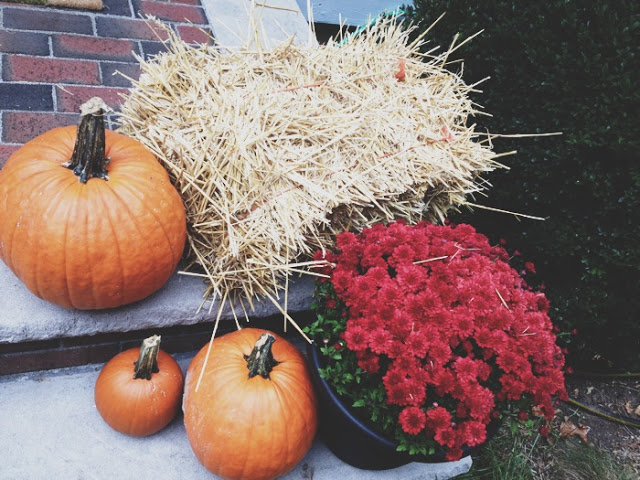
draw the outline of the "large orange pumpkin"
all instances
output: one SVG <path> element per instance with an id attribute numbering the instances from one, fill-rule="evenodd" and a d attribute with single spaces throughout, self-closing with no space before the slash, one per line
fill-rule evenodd
<path id="1" fill-rule="evenodd" d="M 105 132 L 102 107 L 107 107 L 98 98 L 86 103 L 79 128 L 72 126 L 53 129 L 28 142 L 12 155 L 0 171 L 0 257 L 35 295 L 67 308 L 96 309 L 116 307 L 145 298 L 165 284 L 174 271 L 182 255 L 186 237 L 186 214 L 180 195 L 170 182 L 167 172 L 152 154 L 139 142 L 111 131 Z"/>
<path id="2" fill-rule="evenodd" d="M 96 381 L 94 392 L 96 408 L 106 423 L 119 432 L 134 436 L 146 436 L 157 432 L 169 424 L 178 412 L 183 386 L 183 377 L 181 368 L 172 356 L 160 349 L 160 336 L 155 335 L 144 340 L 141 347 L 128 349 L 118 354 L 105 364 Z"/>
<path id="3" fill-rule="evenodd" d="M 226 479 L 241 480 L 261 480 L 274 478 L 287 472 L 299 463 L 311 447 L 317 429 L 316 400 L 304 357 L 292 344 L 273 333 L 258 329 L 246 328 L 214 339 L 205 367 L 208 344 L 195 356 L 187 370 L 183 403 L 185 428 L 192 448 L 199 461 L 211 472 Z"/>

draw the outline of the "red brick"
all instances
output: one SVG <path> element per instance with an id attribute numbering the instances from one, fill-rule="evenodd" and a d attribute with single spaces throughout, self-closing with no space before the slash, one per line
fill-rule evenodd
<path id="1" fill-rule="evenodd" d="M 122 101 L 120 94 L 126 94 L 129 90 L 125 88 L 101 87 L 69 86 L 61 87 L 57 86 L 56 90 L 57 106 L 59 111 L 64 112 L 69 112 L 78 113 L 81 105 L 94 96 L 98 96 L 104 100 L 107 105 L 115 110 L 117 110 Z"/>
<path id="2" fill-rule="evenodd" d="M 22 144 L 47 131 L 56 127 L 77 124 L 79 115 L 68 113 L 48 113 L 16 112 L 3 112 L 3 124 L 2 141 L 5 143 L 11 143 Z"/>
<path id="3" fill-rule="evenodd" d="M 163 20 L 179 22 L 189 22 L 197 24 L 204 24 L 206 21 L 202 8 L 194 6 L 181 4 L 172 4 L 149 0 L 142 0 L 140 3 L 140 13 L 143 15 L 152 15 Z"/>
<path id="4" fill-rule="evenodd" d="M 100 85 L 98 64 L 92 61 L 70 60 L 36 57 L 16 56 L 6 56 L 4 63 L 4 81 L 21 81 L 47 83 L 64 83 L 94 85 Z"/>
<path id="5" fill-rule="evenodd" d="M 5 164 L 10 155 L 21 147 L 21 144 L 0 144 L 0 169 Z"/>
<path id="6" fill-rule="evenodd" d="M 76 35 L 60 34 L 52 36 L 53 55 L 57 57 L 67 57 L 83 59 L 111 60 L 118 61 L 136 61 L 131 51 L 136 50 L 136 45 L 131 41 L 112 38 L 100 38 Z"/>
<path id="7" fill-rule="evenodd" d="M 96 18 L 96 24 L 97 34 L 101 37 L 109 37 L 125 39 L 151 40 L 152 41 L 165 40 L 169 37 L 167 31 L 150 22 L 140 19 L 133 19 L 118 17 L 101 16 Z"/>
<path id="8" fill-rule="evenodd" d="M 211 37 L 211 33 L 209 29 L 206 29 L 188 25 L 180 25 L 176 28 L 181 39 L 185 42 L 191 44 L 207 44 L 212 42 Z"/>

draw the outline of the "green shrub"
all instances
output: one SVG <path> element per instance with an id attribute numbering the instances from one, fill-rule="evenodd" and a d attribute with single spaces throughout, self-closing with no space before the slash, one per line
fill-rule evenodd
<path id="1" fill-rule="evenodd" d="M 562 136 L 542 136 L 531 138 L 497 139 L 493 142 L 497 151 L 519 150 L 516 155 L 503 159 L 510 170 L 493 173 L 488 178 L 492 185 L 488 198 L 475 198 L 477 203 L 548 219 L 542 222 L 476 209 L 451 218 L 471 223 L 495 240 L 505 237 L 511 250 L 517 249 L 537 266 L 537 281 L 544 284 L 553 308 L 552 319 L 565 329 L 579 329 L 570 346 L 570 362 L 581 368 L 605 367 L 623 370 L 640 369 L 640 101 L 639 74 L 640 2 L 624 0 L 581 2 L 567 0 L 540 2 L 487 0 L 476 6 L 468 2 L 445 2 L 433 0 L 416 0 L 407 17 L 426 28 L 445 11 L 445 17 L 429 32 L 430 45 L 448 45 L 457 32 L 462 40 L 484 28 L 484 32 L 453 54 L 464 61 L 451 63 L 452 70 L 464 67 L 464 78 L 468 84 L 492 77 L 478 87 L 484 90 L 474 98 L 492 116 L 478 115 L 474 120 L 480 128 L 494 133 L 519 134 L 562 132 Z"/>

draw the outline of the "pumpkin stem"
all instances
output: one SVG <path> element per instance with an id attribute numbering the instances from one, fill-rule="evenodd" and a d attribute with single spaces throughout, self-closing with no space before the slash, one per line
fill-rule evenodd
<path id="1" fill-rule="evenodd" d="M 79 177 L 80 182 L 85 183 L 92 177 L 108 180 L 106 166 L 110 160 L 105 155 L 105 138 L 104 113 L 110 110 L 103 100 L 98 97 L 93 97 L 81 106 L 81 116 L 71 160 L 62 164 L 63 166 L 73 170 L 74 174 Z"/>
<path id="2" fill-rule="evenodd" d="M 151 379 L 153 373 L 160 372 L 157 363 L 157 358 L 160 345 L 161 337 L 160 335 L 154 335 L 143 340 L 139 355 L 139 359 L 134 363 L 134 379 L 139 379 L 143 378 L 147 380 Z"/>
<path id="3" fill-rule="evenodd" d="M 249 370 L 249 378 L 259 375 L 266 379 L 270 379 L 270 373 L 274 367 L 281 363 L 274 359 L 271 348 L 272 345 L 276 340 L 274 336 L 268 333 L 263 333 L 257 341 L 250 355 L 244 355 L 244 358 L 247 363 L 247 367 Z"/>

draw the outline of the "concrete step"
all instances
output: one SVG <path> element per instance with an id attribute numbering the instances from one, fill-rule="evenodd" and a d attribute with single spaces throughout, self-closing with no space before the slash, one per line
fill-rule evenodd
<path id="1" fill-rule="evenodd" d="M 31 293 L 4 263 L 0 263 L 0 344 L 40 341 L 64 337 L 82 337 L 101 333 L 124 332 L 181 325 L 192 325 L 215 320 L 219 303 L 207 303 L 200 309 L 206 286 L 200 278 L 176 273 L 160 290 L 144 300 L 128 305 L 112 309 L 87 311 L 66 309 L 40 299 Z M 293 314 L 309 310 L 314 284 L 309 276 L 291 277 L 286 309 Z M 279 314 L 280 310 L 269 299 L 255 297 L 253 311 L 247 307 L 250 318 L 264 318 Z M 227 304 L 220 317 L 224 321 L 233 321 L 233 313 Z M 234 311 L 240 320 L 245 317 L 242 308 L 238 305 Z M 284 294 L 279 299 L 280 308 L 285 307 Z"/>
<path id="2" fill-rule="evenodd" d="M 142 301 L 115 309 L 88 311 L 66 309 L 40 299 L 31 293 L 4 263 L 0 262 L 0 375 L 106 361 L 120 351 L 135 345 L 151 334 L 163 334 L 165 348 L 170 354 L 197 349 L 207 341 L 211 335 L 220 303 L 208 303 L 200 310 L 205 286 L 201 279 L 176 273 L 162 289 Z M 314 284 L 309 276 L 291 278 L 286 305 L 287 312 L 300 324 L 308 316 Z M 266 298 L 253 299 L 254 310 L 246 306 L 251 325 L 281 332 L 284 323 L 280 308 L 285 309 L 284 295 L 280 295 L 279 307 Z M 222 313 L 219 328 L 220 334 L 237 329 L 233 311 L 227 306 Z M 244 311 L 237 305 L 234 313 L 241 325 L 247 325 Z"/>
<path id="3" fill-rule="evenodd" d="M 4 480 L 42 480 L 57 479 L 78 480 L 119 478 L 142 480 L 192 480 L 217 478 L 202 467 L 190 449 L 181 414 L 165 429 L 154 435 L 142 438 L 129 437 L 113 430 L 102 420 L 94 405 L 93 389 L 102 364 L 94 364 L 85 366 L 15 375 L 0 376 L 0 450 L 2 454 L 0 477 Z M 345 464 L 331 453 L 321 440 L 316 439 L 312 449 L 293 471 L 282 477 L 283 479 L 344 480 L 398 480 L 447 480 L 468 471 L 472 462 L 468 456 L 457 462 L 433 464 L 412 463 L 395 469 L 382 471 L 363 471 Z M 185 373 L 194 354 L 190 353 L 175 356 Z"/>

